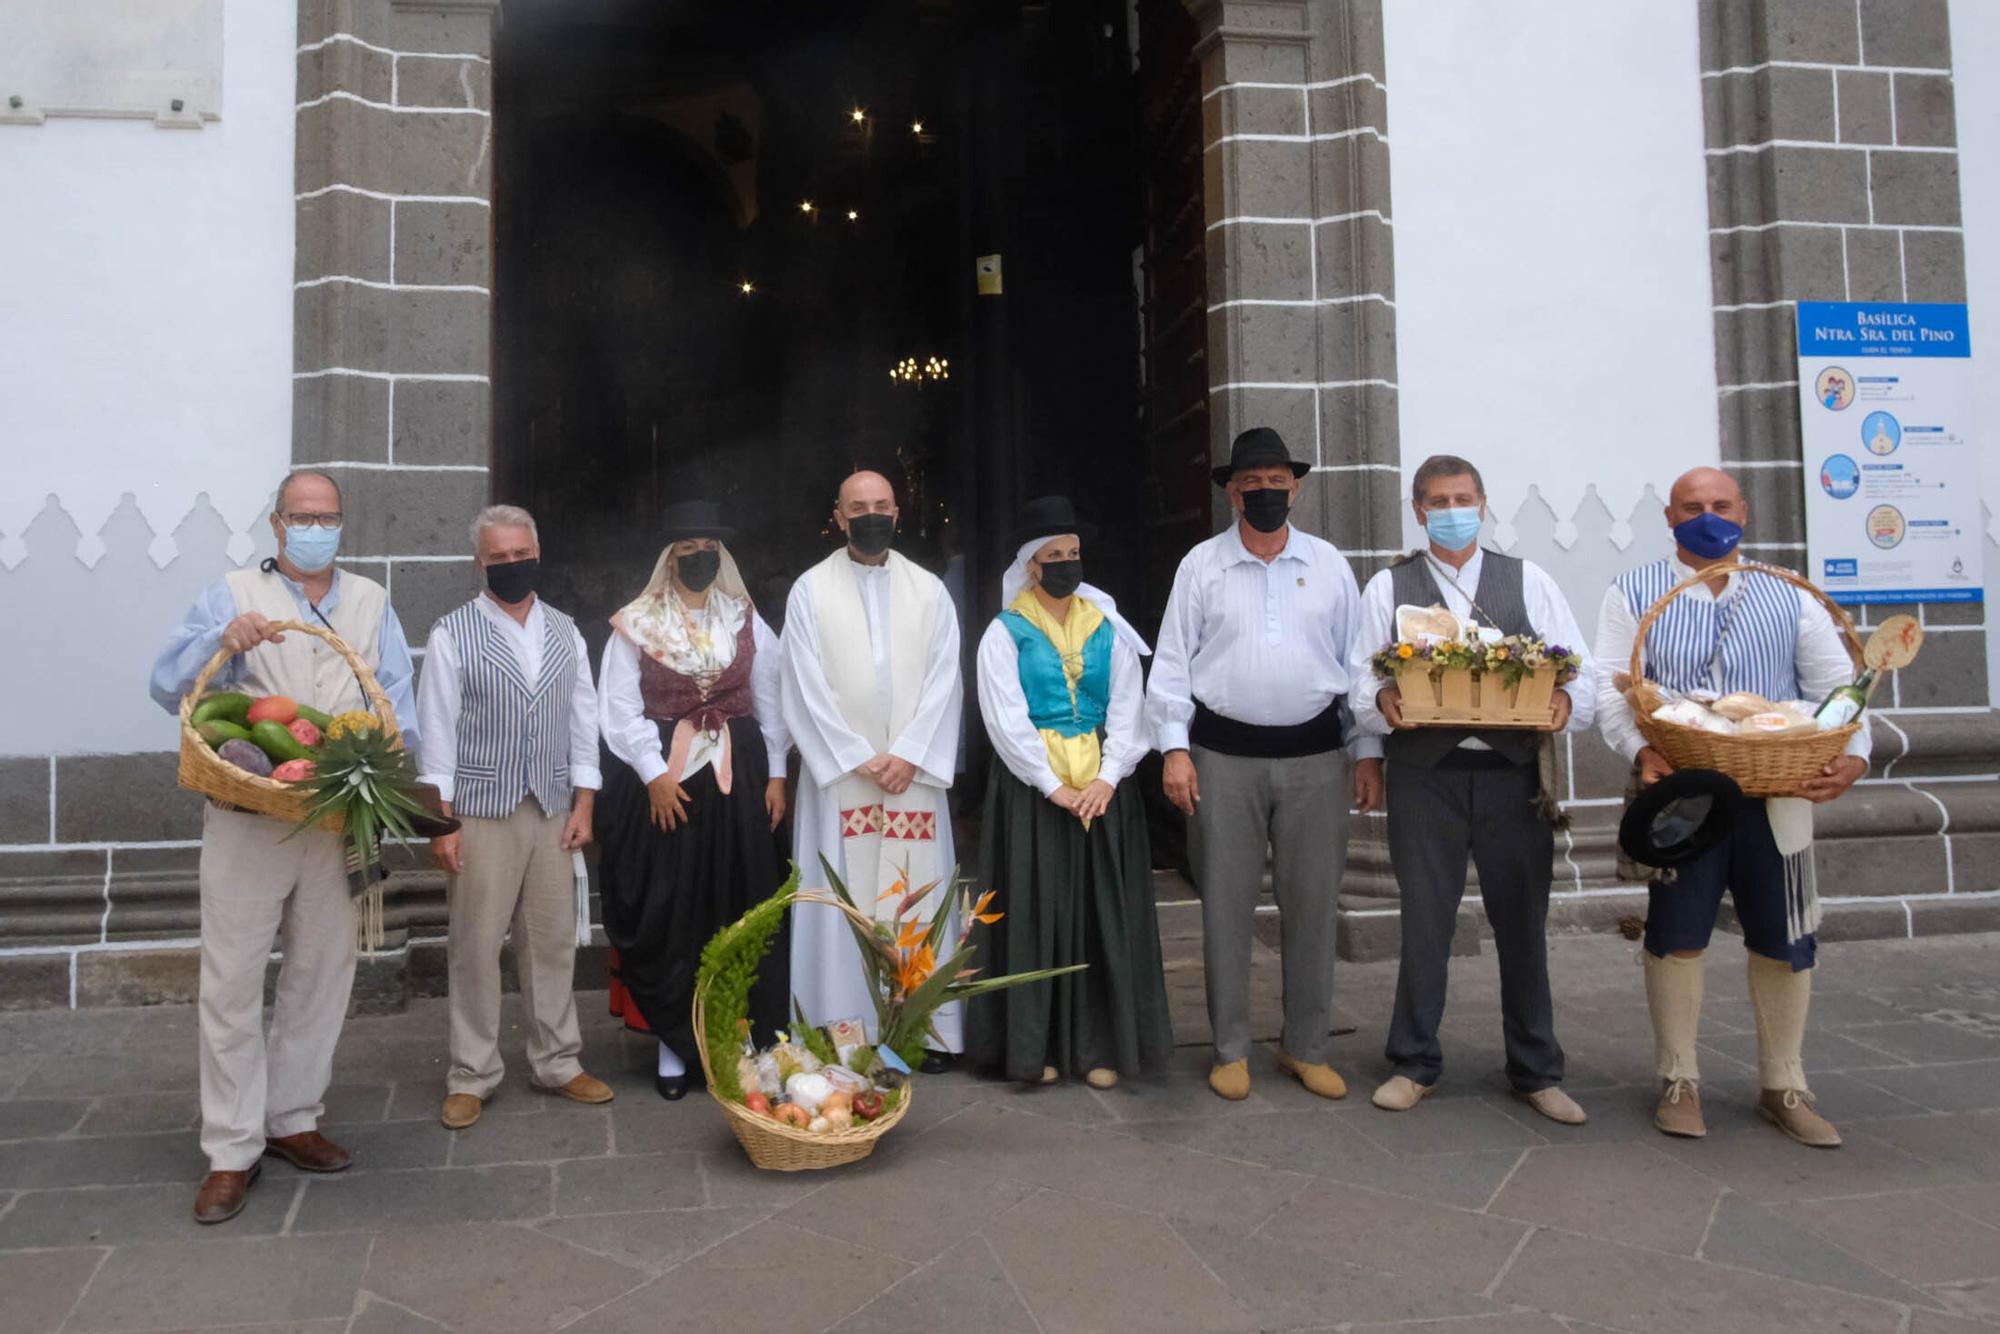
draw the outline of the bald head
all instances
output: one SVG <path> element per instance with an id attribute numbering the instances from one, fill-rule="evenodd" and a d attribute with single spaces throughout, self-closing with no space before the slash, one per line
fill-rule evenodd
<path id="1" fill-rule="evenodd" d="M 842 514 L 877 512 L 894 512 L 895 505 L 893 487 L 882 474 L 869 470 L 859 470 L 849 475 L 841 484 L 837 493 L 836 512 Z"/>

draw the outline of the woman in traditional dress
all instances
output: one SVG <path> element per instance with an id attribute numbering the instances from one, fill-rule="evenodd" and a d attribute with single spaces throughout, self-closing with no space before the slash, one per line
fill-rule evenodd
<path id="1" fill-rule="evenodd" d="M 1009 1078 L 1047 1083 L 1081 1074 L 1093 1087 L 1111 1088 L 1121 1075 L 1163 1069 L 1172 1047 L 1151 878 L 1149 839 L 1141 795 L 1126 780 L 1149 748 L 1143 722 L 1140 656 L 1151 651 L 1101 590 L 1081 580 L 1081 543 L 1095 534 L 1064 497 L 1029 501 L 1016 533 L 1017 555 L 1002 583 L 1003 609 L 980 640 L 977 667 L 980 707 L 995 753 L 984 817 L 980 889 L 994 891 L 1001 921 L 980 931 L 974 963 L 987 975 L 1083 963 L 1084 971 L 974 999 L 968 1011 L 968 1051 L 976 1065 L 1000 1068 Z"/>
<path id="2" fill-rule="evenodd" d="M 773 833 L 785 811 L 784 766 L 789 744 L 780 709 L 780 663 L 776 639 L 756 611 L 724 543 L 730 535 L 713 502 L 685 500 L 667 508 L 667 545 L 641 595 L 614 616 L 600 671 L 602 735 L 613 756 L 595 815 L 604 920 L 626 999 L 660 1041 L 656 1089 L 669 1101 L 682 1097 L 698 1076 L 690 1003 L 701 951 L 713 934 L 778 889 L 784 874 Z M 750 1014 L 761 1030 L 782 1026 L 786 1018 L 788 941 L 781 938 L 772 949 L 750 998 Z"/>

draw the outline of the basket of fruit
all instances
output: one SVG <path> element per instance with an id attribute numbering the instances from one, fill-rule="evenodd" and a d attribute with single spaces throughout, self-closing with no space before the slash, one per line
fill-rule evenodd
<path id="1" fill-rule="evenodd" d="M 1733 561 L 1709 567 L 1674 585 L 1640 617 L 1633 646 L 1626 692 L 1636 725 L 1647 743 L 1677 769 L 1693 768 L 1717 770 L 1732 778 L 1747 797 L 1789 797 L 1843 752 L 1861 723 L 1853 717 L 1830 727 L 1824 709 L 1803 701 L 1772 701 L 1744 692 L 1718 697 L 1678 697 L 1642 675 L 1642 656 L 1649 630 L 1675 598 L 1699 582 L 1741 571 L 1765 575 L 1789 583 L 1821 603 L 1830 615 L 1858 672 L 1865 668 L 1864 651 L 1846 611 L 1813 584 L 1783 567 Z M 1874 679 L 1872 671 L 1862 677 L 1862 701 Z"/>
<path id="2" fill-rule="evenodd" d="M 390 701 L 366 663 L 335 634 L 322 628 L 290 621 L 273 623 L 274 630 L 311 635 L 324 641 L 351 665 L 373 711 L 332 717 L 282 696 L 258 697 L 234 691 L 208 693 L 209 684 L 233 655 L 220 649 L 204 667 L 180 705 L 181 736 L 178 775 L 179 785 L 223 804 L 295 823 L 307 822 L 322 799 L 312 783 L 322 745 L 366 729 L 394 747 L 401 735 Z M 337 833 L 343 824 L 343 812 L 331 811 L 317 823 Z"/>
<path id="3" fill-rule="evenodd" d="M 907 1113 L 912 1093 L 912 1064 L 919 1061 L 937 1009 L 947 1003 L 1080 970 L 1084 965 L 981 978 L 971 964 L 973 926 L 999 921 L 990 890 L 975 901 L 967 892 L 952 911 L 952 894 L 935 882 L 910 890 L 900 879 L 880 900 L 891 905 L 887 919 L 863 912 L 823 859 L 829 890 L 799 891 L 797 867 L 778 892 L 717 934 L 704 949 L 693 1001 L 693 1026 L 708 1090 L 722 1108 L 732 1132 L 756 1167 L 780 1171 L 815 1170 L 859 1161 Z M 788 911 L 796 904 L 841 912 L 851 928 L 874 999 L 873 1039 L 859 1016 L 815 1027 L 802 1012 L 775 1044 L 761 1051 L 751 1039 L 746 1006 L 757 968 Z"/>

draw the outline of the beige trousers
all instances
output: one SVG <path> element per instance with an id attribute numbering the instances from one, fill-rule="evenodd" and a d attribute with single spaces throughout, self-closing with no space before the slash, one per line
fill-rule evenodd
<path id="1" fill-rule="evenodd" d="M 566 816 L 545 816 L 536 800 L 528 797 L 507 819 L 462 818 L 463 873 L 448 878 L 448 967 L 450 1051 L 447 1091 L 487 1098 L 501 1082 L 504 1071 L 498 1043 L 502 995 L 500 953 L 511 927 L 519 986 L 528 1016 L 526 1047 L 532 1080 L 541 1086 L 560 1087 L 580 1073 L 581 1038 L 573 991 L 576 931 L 572 858 L 560 845 Z"/>
<path id="2" fill-rule="evenodd" d="M 198 1013 L 203 1150 L 213 1170 L 244 1171 L 259 1160 L 267 1136 L 282 1137 L 317 1128 L 356 968 L 356 929 L 341 845 L 336 835 L 315 831 L 292 836 L 295 826 L 270 818 L 210 806 L 205 807 L 199 875 L 201 960 Z M 274 943 L 284 951 L 268 1035 L 263 1024 L 265 974 Z"/>

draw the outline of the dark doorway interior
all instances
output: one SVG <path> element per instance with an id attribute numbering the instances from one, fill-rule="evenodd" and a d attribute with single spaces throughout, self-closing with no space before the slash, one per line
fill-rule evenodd
<path id="1" fill-rule="evenodd" d="M 837 479 L 857 464 L 887 471 L 903 491 L 905 552 L 964 581 L 972 628 L 995 610 L 1004 536 L 1021 499 L 1066 490 L 1100 517 L 1107 534 L 1089 554 L 1093 579 L 1143 604 L 1147 477 L 1136 256 L 1144 229 L 1135 72 L 1124 0 L 1065 0 L 1061 5 L 672 3 L 661 0 L 509 0 L 497 57 L 496 496 L 529 505 L 549 529 L 550 595 L 594 626 L 643 583 L 660 541 L 654 515 L 677 495 L 720 498 L 741 532 L 733 546 L 767 616 L 776 623 L 790 578 L 830 549 L 827 516 Z M 979 295 L 974 260 L 1001 255 L 1002 295 Z"/>

